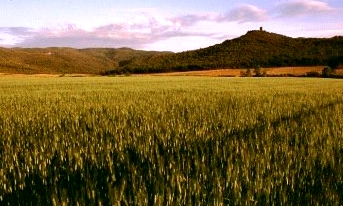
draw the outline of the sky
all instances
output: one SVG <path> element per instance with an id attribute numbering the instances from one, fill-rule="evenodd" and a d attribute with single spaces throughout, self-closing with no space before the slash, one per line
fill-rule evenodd
<path id="1" fill-rule="evenodd" d="M 0 47 L 62 47 L 85 48 L 103 47 L 110 48 L 130 47 L 134 49 L 178 52 L 183 51 L 204 48 L 242 35 L 251 30 L 258 30 L 261 26 L 266 31 L 285 35 L 291 37 L 324 37 L 343 36 L 343 0 L 337 0 L 190 0 L 1 0 L 0 9 Z"/>

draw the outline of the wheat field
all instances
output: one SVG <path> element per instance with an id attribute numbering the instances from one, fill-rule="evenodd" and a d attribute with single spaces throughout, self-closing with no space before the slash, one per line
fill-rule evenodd
<path id="1" fill-rule="evenodd" d="M 84 77 L 80 78 L 34 77 L 0 77 L 0 205 L 301 205 L 343 205 L 343 168 L 342 164 L 343 146 L 343 84 L 342 80 L 313 78 L 236 78 L 131 76 L 133 77 Z"/>

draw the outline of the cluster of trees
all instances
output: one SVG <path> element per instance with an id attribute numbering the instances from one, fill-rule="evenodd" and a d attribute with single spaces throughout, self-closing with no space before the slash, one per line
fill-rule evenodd
<path id="1" fill-rule="evenodd" d="M 338 57 L 331 58 L 328 62 L 327 66 L 322 70 L 322 77 L 326 77 L 327 78 L 332 77 L 339 78 L 343 78 L 343 76 L 337 74 L 336 71 L 338 68 L 343 67 L 343 56 L 336 56 Z"/>
<path id="2" fill-rule="evenodd" d="M 245 77 L 265 77 L 267 76 L 267 72 L 266 71 L 261 69 L 262 68 L 258 66 L 253 69 L 253 70 L 249 68 L 244 72 L 242 71 L 240 75 L 240 76 Z"/>

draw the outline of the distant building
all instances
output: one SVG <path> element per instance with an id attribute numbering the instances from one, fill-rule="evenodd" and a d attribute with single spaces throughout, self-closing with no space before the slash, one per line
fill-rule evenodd
<path id="1" fill-rule="evenodd" d="M 260 27 L 260 31 L 263 31 L 263 27 Z"/>

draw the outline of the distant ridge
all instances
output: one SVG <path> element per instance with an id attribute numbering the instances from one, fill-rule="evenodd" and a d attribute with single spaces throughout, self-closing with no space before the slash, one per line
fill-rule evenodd
<path id="1" fill-rule="evenodd" d="M 282 35 L 261 30 L 253 30 L 240 37 L 233 39 L 206 48 L 178 53 L 166 52 L 143 51 L 126 48 L 94 48 L 84 49 L 62 48 L 55 47 L 42 49 L 34 48 L 25 49 L 23 48 L 0 48 L 0 73 L 14 73 L 33 74 L 37 73 L 58 74 L 80 73 L 91 74 L 111 74 L 165 72 L 178 71 L 205 70 L 224 68 L 243 68 L 266 67 L 293 66 L 309 66 L 326 65 L 333 59 L 342 59 L 343 49 L 343 37 L 339 36 L 328 38 L 293 38 Z"/>
<path id="2" fill-rule="evenodd" d="M 74 73 L 81 74 L 97 74 L 102 73 L 108 70 L 119 68 L 122 64 L 139 59 L 151 58 L 151 57 L 165 54 L 165 52 L 141 51 L 128 48 L 120 48 L 116 49 L 108 48 L 99 48 L 79 49 L 55 47 L 51 47 L 49 48 L 0 48 L 0 73 L 19 74 L 70 74 Z"/>

